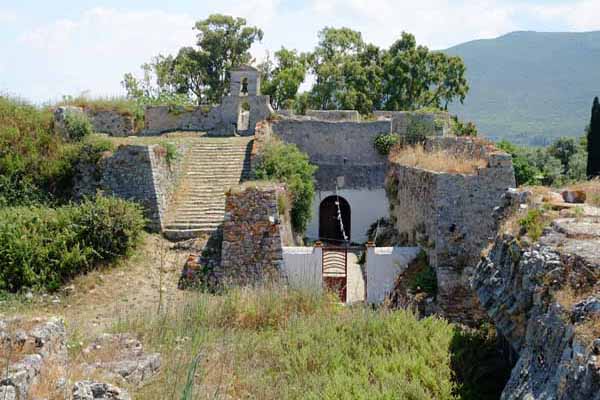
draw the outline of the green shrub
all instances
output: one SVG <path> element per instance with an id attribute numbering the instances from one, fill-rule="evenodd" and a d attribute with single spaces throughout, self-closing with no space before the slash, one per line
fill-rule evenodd
<path id="1" fill-rule="evenodd" d="M 165 157 L 166 161 L 169 166 L 176 160 L 178 156 L 178 152 L 177 147 L 176 145 L 170 142 L 163 142 L 162 145 L 166 152 Z"/>
<path id="2" fill-rule="evenodd" d="M 512 366 L 507 351 L 502 348 L 502 343 L 493 326 L 484 325 L 477 329 L 469 329 L 456 326 L 451 345 L 451 364 L 457 384 L 457 395 L 464 400 L 497 400 L 511 374 Z"/>
<path id="3" fill-rule="evenodd" d="M 547 217 L 542 209 L 535 208 L 528 211 L 525 217 L 522 218 L 518 221 L 521 228 L 523 234 L 525 234 L 533 240 L 535 241 L 539 239 L 542 235 L 545 227 L 548 221 L 548 217 Z"/>
<path id="4" fill-rule="evenodd" d="M 54 209 L 40 206 L 28 207 L 11 207 L 0 209 L 0 266 L 0 290 L 17 291 L 24 287 L 44 287 L 51 290 L 57 289 L 64 282 L 75 275 L 89 270 L 99 262 L 108 262 L 127 253 L 135 244 L 144 226 L 144 221 L 141 210 L 138 206 L 120 199 L 99 197 L 93 200 L 87 200 L 78 205 L 70 205 Z"/>
<path id="5" fill-rule="evenodd" d="M 478 131 L 476 125 L 470 121 L 465 123 L 459 120 L 457 116 L 452 116 L 452 124 L 453 132 L 455 135 L 460 137 L 464 136 L 471 137 L 475 137 L 478 135 Z"/>
<path id="6" fill-rule="evenodd" d="M 374 146 L 378 153 L 384 156 L 388 155 L 391 149 L 394 145 L 398 143 L 400 138 L 398 134 L 388 133 L 383 133 L 376 136 L 374 140 Z"/>
<path id="7" fill-rule="evenodd" d="M 300 233 L 304 232 L 311 217 L 311 208 L 315 189 L 314 182 L 314 177 L 317 167 L 310 164 L 308 156 L 300 151 L 295 144 L 286 144 L 276 140 L 272 140 L 266 143 L 262 152 L 259 157 L 258 164 L 254 172 L 257 179 L 262 180 L 274 180 L 282 182 L 286 184 L 292 198 L 291 220 L 294 231 Z"/>
<path id="8" fill-rule="evenodd" d="M 52 113 L 48 110 L 38 108 L 17 99 L 0 96 L 0 205 L 13 205 L 30 204 L 34 202 L 47 202 L 58 197 L 64 197 L 66 193 L 70 191 L 71 180 L 73 173 L 73 162 L 78 152 L 78 145 L 64 143 L 60 137 L 54 134 L 53 119 Z"/>
<path id="9" fill-rule="evenodd" d="M 90 121 L 86 115 L 82 113 L 76 112 L 67 112 L 64 119 L 65 130 L 64 135 L 65 133 L 67 139 L 76 142 L 82 141 L 86 137 L 93 133 L 93 127 Z"/>
<path id="10" fill-rule="evenodd" d="M 409 288 L 414 292 L 422 292 L 432 296 L 437 295 L 437 276 L 435 270 L 429 265 L 427 254 L 422 250 L 415 261 L 415 272 L 410 276 L 410 280 L 408 284 Z"/>

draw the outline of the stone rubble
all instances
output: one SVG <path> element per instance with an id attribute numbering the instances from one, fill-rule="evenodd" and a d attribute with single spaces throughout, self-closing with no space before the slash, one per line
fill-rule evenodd
<path id="1" fill-rule="evenodd" d="M 11 360 L 0 377 L 0 400 L 19 400 L 31 398 L 30 393 L 39 380 L 46 368 L 58 368 L 60 376 L 55 383 L 57 389 L 66 390 L 69 380 L 64 371 L 75 369 L 88 376 L 102 376 L 108 381 L 131 386 L 141 386 L 159 372 L 161 363 L 160 353 L 145 353 L 141 342 L 129 334 L 103 334 L 83 350 L 84 359 L 97 361 L 76 365 L 69 365 L 66 343 L 66 331 L 63 321 L 57 318 L 51 318 L 47 320 L 37 319 L 26 321 L 19 318 L 0 320 L 0 349 L 4 358 L 9 356 Z M 130 400 L 130 395 L 124 390 L 105 382 L 79 381 L 73 386 L 72 395 L 74 400 Z"/>

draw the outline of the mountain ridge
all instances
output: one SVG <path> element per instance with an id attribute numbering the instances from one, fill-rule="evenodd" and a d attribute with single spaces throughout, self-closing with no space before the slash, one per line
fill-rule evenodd
<path id="1" fill-rule="evenodd" d="M 478 39 L 457 45 L 442 51 L 448 54 L 461 56 L 467 67 L 467 76 L 471 89 L 463 105 L 453 103 L 449 110 L 463 118 L 476 122 L 482 133 L 493 140 L 508 139 L 519 144 L 544 145 L 561 136 L 581 136 L 588 122 L 593 97 L 600 94 L 600 31 L 578 32 L 553 32 L 515 31 L 493 39 Z"/>

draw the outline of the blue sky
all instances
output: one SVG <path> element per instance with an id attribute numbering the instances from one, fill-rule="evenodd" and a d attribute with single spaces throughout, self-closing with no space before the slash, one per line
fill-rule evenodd
<path id="1" fill-rule="evenodd" d="M 404 30 L 415 34 L 418 42 L 435 49 L 441 49 L 470 40 L 495 37 L 516 30 L 559 31 L 581 31 L 600 30 L 600 0 L 538 0 L 524 1 L 502 0 L 278 0 L 165 0 L 43 1 L 24 0 L 16 1 L 0 0 L 0 92 L 18 95 L 38 103 L 60 99 L 62 95 L 86 93 L 92 96 L 122 95 L 120 80 L 125 72 L 139 72 L 139 66 L 156 54 L 175 52 L 180 46 L 194 44 L 193 22 L 217 12 L 246 17 L 250 23 L 260 26 L 265 32 L 264 41 L 251 50 L 259 61 L 267 50 L 276 50 L 282 46 L 304 50 L 313 49 L 317 39 L 317 32 L 325 26 L 346 26 L 362 31 L 366 40 L 387 47 Z"/>

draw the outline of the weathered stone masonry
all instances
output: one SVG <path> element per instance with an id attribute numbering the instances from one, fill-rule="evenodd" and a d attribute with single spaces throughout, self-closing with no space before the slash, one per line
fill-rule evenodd
<path id="1" fill-rule="evenodd" d="M 279 198 L 287 195 L 283 186 L 261 183 L 249 182 L 233 188 L 227 193 L 225 221 L 223 227 L 223 235 L 221 267 L 217 274 L 218 279 L 225 283 L 250 284 L 279 276 L 283 259 L 282 247 L 284 238 L 291 236 L 291 229 L 278 209 Z"/>
<path id="2" fill-rule="evenodd" d="M 488 161 L 488 168 L 482 168 L 472 175 L 466 175 L 437 172 L 391 163 L 386 182 L 392 215 L 396 228 L 408 243 L 417 243 L 427 250 L 430 264 L 436 269 L 438 284 L 438 302 L 445 316 L 452 320 L 473 321 L 483 315 L 469 286 L 469 279 L 480 258 L 481 251 L 490 241 L 496 229 L 496 221 L 492 215 L 494 208 L 500 205 L 502 196 L 507 189 L 516 185 L 510 156 L 503 153 L 489 153 L 487 145 L 466 139 L 443 138 L 428 140 L 427 148 L 441 147 L 447 150 L 478 156 L 485 155 Z"/>
<path id="3" fill-rule="evenodd" d="M 169 163 L 166 158 L 166 149 L 161 145 L 129 145 L 121 146 L 111 154 L 107 154 L 96 166 L 79 165 L 76 179 L 77 197 L 85 195 L 93 195 L 98 191 L 125 199 L 134 201 L 142 205 L 149 223 L 148 227 L 153 230 L 160 231 L 164 223 L 165 213 L 180 177 L 185 156 L 188 150 L 187 146 L 179 145 L 177 151 L 177 157 Z"/>

